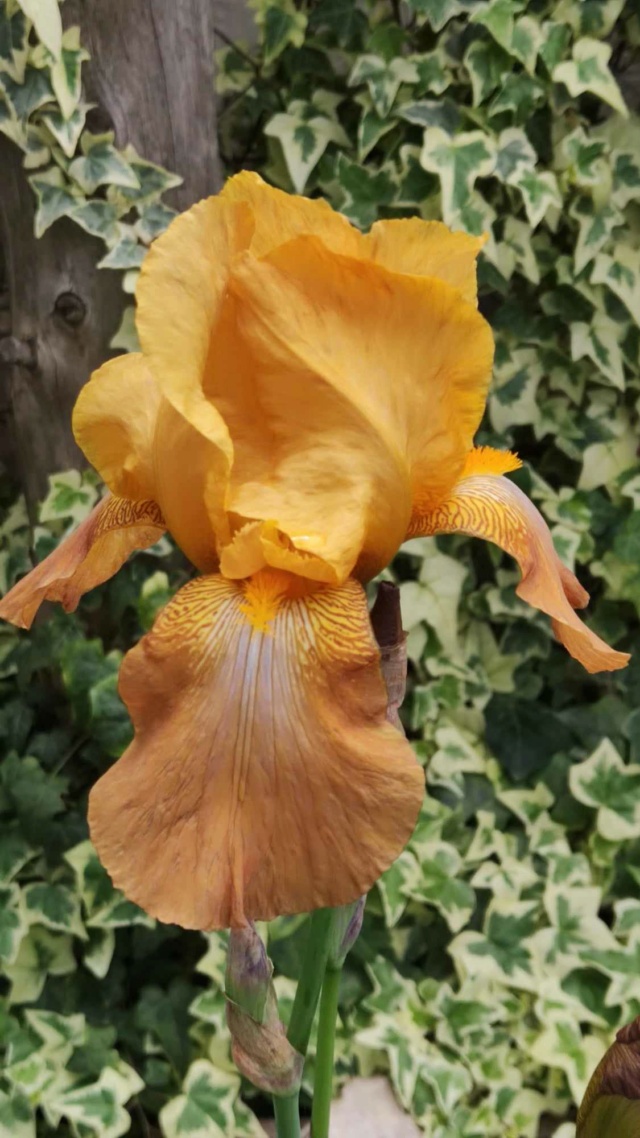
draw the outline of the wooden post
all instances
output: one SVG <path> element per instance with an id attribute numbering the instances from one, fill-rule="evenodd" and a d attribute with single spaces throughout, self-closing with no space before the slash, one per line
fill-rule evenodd
<path id="1" fill-rule="evenodd" d="M 109 343 L 119 324 L 125 303 L 119 273 L 95 268 L 105 248 L 67 219 L 58 220 L 39 240 L 33 236 L 34 198 L 22 168 L 21 153 L 0 135 L 0 263 L 0 330 L 0 460 L 11 470 L 26 495 L 31 512 L 45 492 L 49 473 L 84 463 L 70 432 L 70 413 L 78 391 L 94 369 L 110 355 Z M 222 175 L 218 151 L 213 57 L 217 26 L 232 38 L 251 29 L 251 16 L 241 0 L 66 0 L 61 9 L 65 26 L 80 25 L 82 42 L 92 57 L 83 69 L 86 97 L 97 105 L 88 122 L 92 131 L 115 130 L 117 145 L 133 144 L 140 155 L 181 175 L 185 181 L 165 199 L 180 210 L 220 188 Z"/>

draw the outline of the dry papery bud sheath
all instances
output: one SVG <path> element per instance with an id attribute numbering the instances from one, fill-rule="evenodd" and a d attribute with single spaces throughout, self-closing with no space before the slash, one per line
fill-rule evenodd
<path id="1" fill-rule="evenodd" d="M 620 1030 L 592 1076 L 579 1111 L 577 1121 L 576 1138 L 637 1138 L 640 1133 L 640 1016 L 635 1021 Z"/>
<path id="2" fill-rule="evenodd" d="M 276 993 L 271 979 L 273 970 L 262 941 L 253 925 L 249 924 L 246 928 L 231 930 L 226 977 L 227 1020 L 232 1039 L 232 1056 L 238 1070 L 258 1088 L 272 1095 L 290 1095 L 299 1088 L 302 1074 L 303 1058 L 288 1042 L 285 1028 L 279 1017 Z"/>

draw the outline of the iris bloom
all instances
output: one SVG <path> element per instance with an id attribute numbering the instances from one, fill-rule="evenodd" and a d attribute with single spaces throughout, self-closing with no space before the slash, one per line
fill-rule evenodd
<path id="1" fill-rule="evenodd" d="M 522 571 L 518 594 L 551 617 L 556 637 L 591 671 L 621 668 L 628 659 L 602 642 L 574 614 L 588 596 L 558 559 L 541 515 L 505 474 L 520 465 L 513 455 L 472 447 L 486 399 L 494 349 L 490 329 L 477 310 L 475 262 L 482 240 L 419 219 L 382 221 L 365 237 L 324 202 L 288 196 L 246 172 L 175 220 L 145 259 L 138 290 L 137 325 L 142 351 L 105 363 L 81 392 L 74 413 L 75 438 L 111 491 L 84 523 L 3 599 L 0 615 L 27 628 L 45 598 L 73 611 L 81 595 L 114 574 L 133 550 L 151 546 L 167 529 L 201 574 L 177 593 L 123 664 L 119 688 L 135 725 L 135 741 L 91 791 L 90 832 L 106 869 L 128 897 L 162 920 L 207 930 L 351 901 L 368 889 L 400 852 L 411 834 L 423 797 L 423 774 L 407 741 L 385 720 L 386 696 L 362 585 L 384 569 L 406 537 L 459 531 L 492 540 L 516 558 Z"/>

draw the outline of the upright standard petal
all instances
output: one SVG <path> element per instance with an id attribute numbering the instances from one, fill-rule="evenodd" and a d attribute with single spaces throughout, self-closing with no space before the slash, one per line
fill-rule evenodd
<path id="1" fill-rule="evenodd" d="M 339 588 L 309 586 L 285 572 L 263 570 L 244 583 L 213 575 L 189 583 L 161 613 L 152 631 L 126 656 L 119 686 L 135 725 L 135 741 L 91 792 L 89 814 L 91 834 L 106 869 L 127 896 L 164 921 L 201 929 L 243 926 L 247 921 L 348 903 L 366 891 L 403 848 L 412 831 L 423 796 L 424 777 L 408 743 L 385 719 L 386 696 L 362 587 L 352 581 Z"/>
<path id="2" fill-rule="evenodd" d="M 252 210 L 254 229 L 249 246 L 251 253 L 259 258 L 293 238 L 304 234 L 319 237 L 329 249 L 354 256 L 368 256 L 366 239 L 343 215 L 337 212 L 323 199 L 314 199 L 285 192 L 269 185 L 255 172 L 244 170 L 228 180 L 220 194 L 220 201 L 243 204 Z"/>
<path id="3" fill-rule="evenodd" d="M 45 600 L 61 602 L 67 613 L 75 610 L 82 595 L 113 576 L 134 550 L 147 548 L 159 540 L 166 528 L 159 507 L 154 501 L 134 502 L 126 499 L 109 496 L 99 503 L 81 525 L 74 531 L 41 563 L 17 583 L 0 602 L 0 618 L 29 629 L 39 607 Z"/>
<path id="4" fill-rule="evenodd" d="M 330 252 L 316 237 L 301 237 L 284 244 L 258 262 L 246 255 L 237 259 L 230 286 L 238 300 L 238 326 L 256 361 L 269 360 L 265 386 L 279 370 L 309 382 L 309 377 L 320 378 L 354 406 L 400 469 L 405 469 L 412 484 L 427 489 L 432 505 L 443 499 L 457 481 L 484 407 L 493 354 L 493 341 L 489 326 L 456 288 L 440 281 L 390 271 L 381 265 Z"/>
<path id="5" fill-rule="evenodd" d="M 382 220 L 375 223 L 365 239 L 368 254 L 376 262 L 393 271 L 414 275 L 437 278 L 456 287 L 467 301 L 475 305 L 477 301 L 477 284 L 476 259 L 486 239 L 461 232 L 453 232 L 444 223 L 437 221 L 424 221 L 418 218 Z"/>
<path id="6" fill-rule="evenodd" d="M 162 396 L 141 353 L 130 353 L 109 361 L 96 371 L 80 392 L 73 411 L 73 429 L 76 441 L 91 464 L 99 473 L 113 494 L 134 500 L 155 499 L 156 495 L 154 471 L 154 442 L 158 413 Z"/>
<path id="7" fill-rule="evenodd" d="M 560 561 L 543 517 L 522 491 L 513 483 L 498 474 L 472 474 L 460 480 L 449 497 L 435 509 L 422 513 L 415 511 L 407 536 L 460 532 L 492 541 L 516 559 L 523 575 L 516 592 L 526 602 L 550 616 L 555 634 L 568 651 L 591 673 L 620 669 L 627 664 L 630 656 L 611 648 L 586 626 L 573 610 L 587 604 L 589 597 L 575 577 Z M 511 456 L 503 456 L 501 469 L 509 469 L 508 460 Z M 485 454 L 485 467 L 491 464 Z M 498 457 L 493 465 L 501 465 Z M 472 460 L 471 468 L 479 462 Z"/>

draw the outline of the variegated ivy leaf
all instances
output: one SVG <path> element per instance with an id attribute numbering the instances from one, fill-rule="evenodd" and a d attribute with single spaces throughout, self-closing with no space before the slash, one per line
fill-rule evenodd
<path id="1" fill-rule="evenodd" d="M 578 801 L 597 810 L 596 821 L 597 831 L 607 840 L 618 841 L 640 837 L 640 765 L 625 765 L 619 753 L 609 739 L 604 739 L 590 757 L 570 769 L 569 780 L 571 792 Z"/>
<path id="2" fill-rule="evenodd" d="M 450 225 L 459 224 L 461 213 L 470 202 L 473 188 L 478 177 L 486 177 L 494 172 L 497 158 L 496 146 L 492 138 L 480 131 L 464 132 L 452 138 L 439 128 L 426 129 L 420 161 L 424 169 L 438 176 L 441 186 L 443 219 Z"/>
<path id="3" fill-rule="evenodd" d="M 87 936 L 81 917 L 79 898 L 69 889 L 62 885 L 45 882 L 38 882 L 26 886 L 23 893 L 26 917 L 30 923 L 44 926 L 55 931 L 65 932 L 83 939 Z"/>
<path id="4" fill-rule="evenodd" d="M 413 888 L 418 884 L 420 877 L 419 865 L 415 857 L 409 850 L 404 850 L 401 854 L 387 871 L 378 879 L 377 886 L 382 903 L 387 927 L 392 928 L 398 923 L 406 908 Z"/>
<path id="5" fill-rule="evenodd" d="M 579 1026 L 572 1017 L 555 1019 L 542 1031 L 529 1048 L 529 1052 L 534 1061 L 548 1067 L 557 1068 L 563 1071 L 567 1077 L 574 1101 L 580 1102 L 592 1073 L 606 1050 L 606 1041 L 597 1035 L 583 1035 Z"/>
<path id="6" fill-rule="evenodd" d="M 517 424 L 535 424 L 538 418 L 537 389 L 544 373 L 544 369 L 538 352 L 530 348 L 521 348 L 514 351 L 507 357 L 496 361 L 495 378 L 489 403 L 491 422 L 496 431 L 504 433 Z"/>
<path id="7" fill-rule="evenodd" d="M 237 1076 L 222 1071 L 203 1058 L 192 1063 L 183 1084 L 183 1093 L 166 1104 L 162 1109 L 159 1116 L 163 1134 L 169 1138 L 223 1138 L 231 1132 L 234 1116 L 233 1107 L 239 1088 L 239 1080 Z"/>
<path id="8" fill-rule="evenodd" d="M 162 167 L 139 156 L 133 146 L 128 145 L 120 152 L 137 179 L 138 187 L 116 186 L 107 190 L 108 199 L 114 203 L 120 213 L 126 213 L 128 206 L 134 204 L 138 210 L 150 203 L 156 203 L 165 192 L 182 184 L 182 177 L 169 171 Z"/>
<path id="9" fill-rule="evenodd" d="M 256 21 L 261 31 L 261 42 L 265 64 L 272 64 L 288 46 L 300 47 L 304 41 L 307 22 L 307 16 L 296 8 L 293 0 L 250 0 L 250 4 L 256 13 Z"/>
<path id="10" fill-rule="evenodd" d="M 344 153 L 340 151 L 336 165 L 336 173 L 340 194 L 339 208 L 355 224 L 364 229 L 368 229 L 378 218 L 381 208 L 393 201 L 395 190 L 394 183 L 389 173 L 384 169 L 377 172 L 350 160 Z"/>
<path id="11" fill-rule="evenodd" d="M 533 171 L 537 162 L 537 156 L 525 132 L 518 127 L 510 127 L 501 132 L 497 140 L 497 154 L 495 168 L 495 175 L 502 181 L 508 184 L 517 184 L 517 177 L 520 171 L 524 170 Z"/>
<path id="12" fill-rule="evenodd" d="M 140 345 L 135 324 L 135 309 L 133 305 L 130 305 L 124 310 L 121 322 L 116 332 L 109 343 L 109 347 L 115 349 L 119 349 L 126 352 L 139 351 Z"/>
<path id="13" fill-rule="evenodd" d="M 86 840 L 64 853 L 65 861 L 73 868 L 77 889 L 85 911 L 87 928 L 110 929 L 140 925 L 153 928 L 155 922 L 136 905 L 128 900 L 115 888 L 103 867 L 91 842 Z"/>
<path id="14" fill-rule="evenodd" d="M 49 488 L 47 496 L 41 504 L 39 514 L 39 521 L 44 524 L 70 518 L 76 525 L 84 520 L 98 500 L 97 477 L 89 471 L 83 472 L 72 470 L 49 476 Z"/>
<path id="15" fill-rule="evenodd" d="M 0 1091 L 0 1138 L 36 1138 L 36 1125 L 34 1113 L 27 1097 L 19 1092 L 13 1092 L 9 1094 Z"/>
<path id="16" fill-rule="evenodd" d="M 89 234 L 100 238 L 109 246 L 116 244 L 120 238 L 120 228 L 118 224 L 118 210 L 111 202 L 98 199 L 90 199 L 76 205 L 69 212 L 69 216 Z"/>
<path id="17" fill-rule="evenodd" d="M 415 67 L 418 75 L 417 88 L 420 94 L 427 92 L 440 97 L 451 84 L 453 79 L 452 70 L 452 60 L 447 51 L 446 43 L 439 39 L 433 51 L 420 54 L 413 54 L 408 58 Z"/>
<path id="18" fill-rule="evenodd" d="M 233 45 L 228 45 L 216 50 L 214 54 L 215 62 L 215 85 L 217 93 L 221 95 L 244 91 L 255 77 L 256 73 L 255 68 L 244 52 L 240 51 Z"/>
<path id="19" fill-rule="evenodd" d="M 460 561 L 440 553 L 432 542 L 425 555 L 418 580 L 405 582 L 400 587 L 401 602 L 404 624 L 407 629 L 424 620 L 436 634 L 443 649 L 455 657 L 458 653 L 457 614 L 463 583 L 468 571 Z"/>
<path id="20" fill-rule="evenodd" d="M 510 215 L 505 222 L 504 231 L 504 243 L 512 252 L 514 256 L 514 267 L 519 270 L 522 275 L 534 285 L 538 285 L 540 281 L 540 271 L 531 239 L 531 231 L 529 225 L 525 222 Z"/>
<path id="21" fill-rule="evenodd" d="M 424 23 L 428 22 L 434 31 L 438 32 L 454 17 L 472 10 L 477 0 L 407 0 L 407 7 L 417 15 L 419 23 Z"/>
<path id="22" fill-rule="evenodd" d="M 65 118 L 60 111 L 53 109 L 44 111 L 39 120 L 53 138 L 56 144 L 60 147 L 67 158 L 72 158 L 76 151 L 84 126 L 89 105 L 81 102 L 76 107 L 70 117 Z"/>
<path id="23" fill-rule="evenodd" d="M 34 226 L 36 237 L 41 237 L 46 230 L 58 219 L 69 214 L 78 206 L 79 200 L 77 193 L 65 178 L 61 170 L 55 167 L 43 173 L 31 176 L 29 181 L 36 195 L 37 201 L 37 208 Z"/>
<path id="24" fill-rule="evenodd" d="M 74 972 L 77 966 L 73 950 L 72 938 L 66 935 L 54 933 L 40 926 L 33 926 L 21 941 L 17 955 L 12 963 L 4 965 L 3 972 L 11 984 L 10 1002 L 18 1004 L 35 1002 L 40 997 L 48 976 L 63 976 Z"/>
<path id="25" fill-rule="evenodd" d="M 579 360 L 586 357 L 592 360 L 600 372 L 619 390 L 625 390 L 625 378 L 623 362 L 620 346 L 620 325 L 599 311 L 591 323 L 576 323 L 571 325 L 571 356 L 573 360 Z"/>
<path id="26" fill-rule="evenodd" d="M 177 214 L 175 210 L 161 202 L 155 202 L 138 208 L 139 218 L 134 227 L 137 236 L 145 245 L 149 245 L 158 235 L 164 231 Z"/>
<path id="27" fill-rule="evenodd" d="M 66 30 L 63 36 L 61 51 L 50 71 L 52 85 L 61 111 L 64 118 L 70 118 L 80 101 L 81 95 L 81 73 L 82 63 L 91 57 L 80 45 L 80 30 L 76 26 Z"/>
<path id="28" fill-rule="evenodd" d="M 630 201 L 636 201 L 640 199 L 640 156 L 636 151 L 614 151 L 611 156 L 613 166 L 612 173 L 613 188 L 612 193 L 612 202 L 620 209 L 624 209 Z"/>
<path id="29" fill-rule="evenodd" d="M 109 184 L 137 189 L 141 186 L 133 169 L 117 150 L 113 144 L 114 137 L 113 132 L 97 135 L 87 132 L 82 135 L 81 143 L 82 155 L 71 162 L 68 171 L 68 176 L 79 184 L 82 190 L 89 195 L 93 194 L 100 185 Z"/>
<path id="30" fill-rule="evenodd" d="M 21 868 L 35 856 L 35 852 L 31 848 L 18 830 L 6 826 L 0 836 L 0 883 L 9 883 L 17 875 Z"/>
<path id="31" fill-rule="evenodd" d="M 590 279 L 592 284 L 604 284 L 621 300 L 636 323 L 640 326 L 640 250 L 633 248 L 628 243 L 617 243 L 610 254 L 602 252 L 597 255 Z"/>
<path id="32" fill-rule="evenodd" d="M 43 70 L 27 65 L 22 79 L 18 84 L 8 73 L 0 71 L 0 97 L 4 98 L 9 109 L 11 117 L 24 123 L 37 109 L 54 100 L 54 93 L 48 76 Z"/>
<path id="33" fill-rule="evenodd" d="M 475 893 L 469 884 L 458 876 L 463 866 L 462 858 L 455 846 L 441 840 L 435 840 L 431 847 L 423 847 L 420 852 L 420 872 L 414 885 L 411 886 L 411 898 L 439 910 L 453 933 L 457 933 L 467 924 L 476 904 Z"/>
<path id="34" fill-rule="evenodd" d="M 606 175 L 609 162 L 608 146 L 605 140 L 589 136 L 581 125 L 563 138 L 555 153 L 556 168 L 563 171 L 569 183 L 584 187 L 598 186 Z"/>
<path id="35" fill-rule="evenodd" d="M 624 223 L 624 218 L 619 208 L 611 202 L 598 210 L 589 198 L 581 197 L 569 208 L 570 215 L 577 220 L 579 227 L 574 253 L 575 274 L 579 274 L 595 257 L 609 240 L 616 229 Z"/>
<path id="36" fill-rule="evenodd" d="M 58 0 L 18 0 L 20 7 L 26 16 L 33 24 L 37 37 L 53 55 L 54 59 L 58 59 L 61 53 L 63 40 L 61 15 Z"/>
<path id="37" fill-rule="evenodd" d="M 50 1107 L 73 1124 L 79 1133 L 87 1133 L 98 1138 L 119 1138 L 129 1130 L 132 1119 L 123 1104 L 144 1088 L 144 1082 L 128 1065 L 120 1061 L 117 1067 L 106 1067 L 94 1083 L 65 1091 L 51 1100 Z"/>
<path id="38" fill-rule="evenodd" d="M 583 461 L 582 471 L 578 483 L 578 490 L 590 490 L 603 485 L 614 483 L 621 474 L 637 466 L 637 430 L 630 420 L 628 413 L 625 408 L 619 407 L 615 413 L 610 413 L 607 419 L 605 441 L 593 443 L 585 448 L 582 455 Z"/>
<path id="39" fill-rule="evenodd" d="M 264 132 L 268 136 L 279 140 L 291 180 L 297 193 L 303 192 L 310 174 L 324 153 L 329 143 L 333 142 L 344 148 L 349 148 L 351 142 L 339 122 L 318 113 L 316 108 L 311 104 L 296 99 L 289 107 L 286 113 L 276 114 L 265 127 Z"/>
<path id="40" fill-rule="evenodd" d="M 512 69 L 512 61 L 509 55 L 492 39 L 477 38 L 473 40 L 464 56 L 464 63 L 470 78 L 473 96 L 473 106 L 477 107 L 484 103 L 487 99 L 502 83 L 504 78 Z"/>
<path id="41" fill-rule="evenodd" d="M 534 789 L 509 789 L 498 791 L 496 796 L 523 824 L 527 830 L 543 812 L 549 809 L 554 804 L 554 795 L 544 783 L 540 782 Z"/>
<path id="42" fill-rule="evenodd" d="M 556 176 L 550 171 L 539 171 L 524 167 L 520 167 L 513 175 L 511 182 L 521 193 L 526 214 L 533 229 L 553 210 L 561 211 L 563 202 Z"/>
<path id="43" fill-rule="evenodd" d="M 490 902 L 483 925 L 483 932 L 466 931 L 458 935 L 449 946 L 449 952 L 454 960 L 457 971 L 462 980 L 468 977 L 482 977 L 487 982 L 493 982 L 519 990 L 537 992 L 539 978 L 534 972 L 533 961 L 528 941 L 538 925 L 538 903 L 496 897 Z"/>
<path id="44" fill-rule="evenodd" d="M 264 1129 L 255 1115 L 239 1097 L 234 1104 L 234 1126 L 233 1130 L 234 1138 L 263 1138 L 264 1134 Z"/>
<path id="45" fill-rule="evenodd" d="M 6 72 L 17 85 L 23 82 L 29 50 L 28 36 L 29 28 L 23 10 L 18 10 L 10 15 L 5 5 L 0 11 L 0 72 Z"/>
<path id="46" fill-rule="evenodd" d="M 7 884 L 0 887 L 0 960 L 10 963 L 16 960 L 21 942 L 28 929 L 28 921 L 24 908 L 23 900 L 19 886 L 11 884 Z"/>
<path id="47" fill-rule="evenodd" d="M 625 4 L 625 0 L 591 0 L 591 3 L 584 3 L 573 9 L 568 11 L 567 15 L 576 31 L 599 38 L 603 38 L 609 35 Z"/>
<path id="48" fill-rule="evenodd" d="M 110 250 L 98 263 L 98 268 L 108 268 L 122 271 L 140 268 L 146 253 L 146 249 L 136 239 L 135 231 L 125 231 L 117 242 Z"/>
<path id="49" fill-rule="evenodd" d="M 417 65 L 408 58 L 397 58 L 387 62 L 377 55 L 362 55 L 356 61 L 348 80 L 348 85 L 352 87 L 366 83 L 376 112 L 382 118 L 387 117 L 402 83 L 417 83 L 419 76 Z"/>
<path id="50" fill-rule="evenodd" d="M 587 36 L 574 41 L 572 52 L 572 60 L 566 60 L 558 64 L 554 69 L 552 75 L 555 82 L 564 84 L 574 98 L 585 93 L 594 94 L 623 115 L 627 115 L 627 108 L 619 88 L 608 66 L 612 48 L 608 44 Z"/>
<path id="51" fill-rule="evenodd" d="M 358 158 L 362 162 L 383 137 L 393 129 L 396 124 L 391 117 L 381 117 L 374 108 L 368 91 L 362 91 L 356 96 L 354 101 L 362 107 L 362 113 L 358 125 Z"/>
<path id="52" fill-rule="evenodd" d="M 526 70 L 534 74 L 538 52 L 544 38 L 540 24 L 529 15 L 518 16 L 518 12 L 522 11 L 524 4 L 519 0 L 483 0 L 475 6 L 469 22 L 483 25 L 489 32 L 493 38 L 510 56 L 515 58 L 524 65 Z"/>

